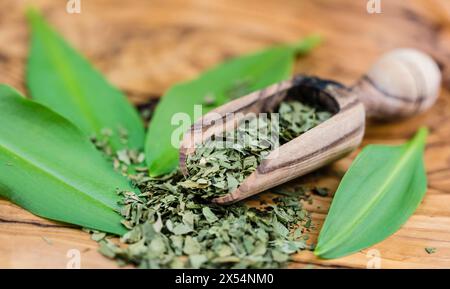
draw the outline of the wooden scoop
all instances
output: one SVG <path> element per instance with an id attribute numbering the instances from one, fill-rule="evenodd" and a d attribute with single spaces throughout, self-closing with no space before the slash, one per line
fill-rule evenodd
<path id="1" fill-rule="evenodd" d="M 195 123 L 185 135 L 180 148 L 180 169 L 187 176 L 186 157 L 195 151 L 196 146 L 213 135 L 220 134 L 226 129 L 233 129 L 249 113 L 271 112 L 285 97 L 297 99 L 307 103 L 317 103 L 334 113 L 331 118 L 274 150 L 262 161 L 255 171 L 244 180 L 236 190 L 221 197 L 215 198 L 213 202 L 221 204 L 229 204 L 246 198 L 308 173 L 342 157 L 359 146 L 364 134 L 366 116 L 383 120 L 406 117 L 419 113 L 429 108 L 436 100 L 440 90 L 441 74 L 437 65 L 428 55 L 413 49 L 397 49 L 382 56 L 372 67 L 354 86 L 348 88 L 334 81 L 324 80 L 315 77 L 297 76 L 289 80 L 278 83 L 230 102 L 208 113 Z"/>

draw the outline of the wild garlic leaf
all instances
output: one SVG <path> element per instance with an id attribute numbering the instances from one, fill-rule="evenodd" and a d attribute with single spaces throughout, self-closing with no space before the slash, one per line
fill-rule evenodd
<path id="1" fill-rule="evenodd" d="M 345 175 L 336 193 L 324 225 L 320 233 L 315 253 L 319 257 L 327 259 L 342 257 L 366 248 L 383 240 L 398 230 L 414 212 L 420 203 L 426 191 L 427 183 L 423 160 L 423 154 L 427 132 L 427 128 L 421 128 L 409 142 L 399 146 L 369 145 L 359 154 Z"/>
<path id="2" fill-rule="evenodd" d="M 182 135 L 189 127 L 190 123 L 184 123 L 181 129 L 178 123 L 172 124 L 172 117 L 177 113 L 186 113 L 194 122 L 194 105 L 203 105 L 202 110 L 203 114 L 233 99 L 263 88 L 269 85 L 288 78 L 291 74 L 295 55 L 304 54 L 308 52 L 320 42 L 320 38 L 316 36 L 311 36 L 293 45 L 285 45 L 272 48 L 256 53 L 236 58 L 219 65 L 207 71 L 194 80 L 174 85 L 165 94 L 155 110 L 146 139 L 146 160 L 152 177 L 172 172 L 177 167 L 179 158 L 177 145 L 172 143 L 172 133 L 178 134 L 173 137 L 176 140 L 181 139 Z"/>
<path id="3" fill-rule="evenodd" d="M 13 202 L 37 215 L 47 218 L 120 235 L 126 231 L 122 225 L 117 203 L 120 199 L 115 190 L 133 190 L 127 180 L 113 170 L 110 164 L 93 145 L 81 131 L 66 119 L 42 105 L 26 99 L 13 89 L 4 85 L 0 85 L 0 151 L 0 195 L 9 199 Z"/>
<path id="4" fill-rule="evenodd" d="M 122 93 L 114 87 L 84 58 L 68 44 L 54 31 L 36 11 L 30 9 L 28 17 L 32 30 L 31 45 L 28 62 L 26 79 L 32 98 L 64 116 L 76 125 L 89 136 L 93 135 L 100 136 L 103 129 L 111 129 L 113 134 L 110 139 L 113 149 L 120 149 L 124 147 L 123 134 L 127 134 L 128 147 L 135 148 L 142 148 L 144 144 L 144 138 L 145 134 L 143 124 L 138 114 Z"/>

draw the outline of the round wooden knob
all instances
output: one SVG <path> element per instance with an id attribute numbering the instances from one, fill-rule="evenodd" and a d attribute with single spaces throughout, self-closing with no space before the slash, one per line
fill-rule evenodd
<path id="1" fill-rule="evenodd" d="M 372 67 L 368 73 L 360 79 L 352 89 L 358 96 L 365 106 L 367 115 L 374 118 L 381 119 L 389 119 L 410 116 L 421 112 L 427 109 L 433 105 L 437 98 L 440 90 L 441 82 L 441 73 L 437 65 L 431 57 L 424 53 L 414 49 L 397 49 L 383 55 Z"/>

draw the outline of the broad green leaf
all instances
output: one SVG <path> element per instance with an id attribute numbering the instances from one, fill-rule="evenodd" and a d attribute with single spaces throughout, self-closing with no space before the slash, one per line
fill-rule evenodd
<path id="1" fill-rule="evenodd" d="M 117 189 L 133 190 L 127 180 L 114 171 L 108 162 L 81 131 L 66 119 L 42 105 L 26 99 L 13 89 L 4 85 L 0 85 L 0 195 L 9 199 L 13 202 L 39 216 L 116 234 L 123 234 L 126 230 L 121 224 L 121 217 L 119 213 Z"/>
<path id="2" fill-rule="evenodd" d="M 412 140 L 400 146 L 368 145 L 357 157 L 344 177 L 336 193 L 324 225 L 320 233 L 315 253 L 319 257 L 327 259 L 342 257 L 368 247 L 383 240 L 398 230 L 414 212 L 420 203 L 426 191 L 427 183 L 423 160 L 423 153 L 428 129 L 421 128 Z"/>
<path id="3" fill-rule="evenodd" d="M 152 176 L 160 175 L 171 172 L 177 167 L 179 158 L 178 149 L 178 142 L 183 134 L 199 115 L 194 115 L 194 105 L 202 105 L 203 114 L 233 99 L 263 88 L 274 83 L 288 78 L 291 74 L 295 56 L 299 54 L 305 54 L 320 42 L 320 38 L 316 36 L 311 36 L 293 45 L 278 46 L 261 52 L 236 58 L 219 65 L 204 73 L 194 80 L 178 84 L 172 87 L 167 91 L 158 105 L 153 116 L 146 139 L 146 145 L 145 149 L 147 163 Z M 182 126 L 171 118 L 178 113 L 183 113 L 190 118 L 190 122 L 182 122 Z"/>
<path id="4" fill-rule="evenodd" d="M 121 92 L 109 84 L 105 78 L 85 59 L 64 41 L 44 20 L 36 11 L 30 9 L 28 16 L 32 31 L 32 37 L 27 69 L 27 82 L 32 98 L 64 116 L 79 127 L 82 131 L 89 135 L 98 135 L 104 129 L 110 129 L 114 132 L 110 143 L 116 150 L 125 146 L 121 140 L 120 131 L 125 131 L 128 135 L 128 145 L 133 148 L 143 148 L 145 135 L 142 121 L 138 114 Z"/>

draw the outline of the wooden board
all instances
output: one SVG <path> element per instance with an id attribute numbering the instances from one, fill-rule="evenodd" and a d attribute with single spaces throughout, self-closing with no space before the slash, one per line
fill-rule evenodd
<path id="1" fill-rule="evenodd" d="M 205 69 L 227 58 L 279 43 L 296 41 L 305 35 L 314 32 L 322 34 L 326 41 L 308 57 L 300 60 L 296 66 L 296 72 L 313 74 L 350 84 L 358 78 L 382 52 L 398 47 L 415 47 L 425 50 L 436 58 L 444 72 L 446 87 L 442 92 L 437 104 L 428 112 L 414 118 L 391 124 L 369 123 L 363 143 L 399 143 L 411 136 L 420 125 L 427 125 L 432 132 L 428 140 L 425 156 L 429 185 L 425 199 L 411 219 L 395 234 L 374 247 L 344 258 L 326 261 L 315 258 L 310 251 L 297 254 L 289 267 L 349 268 L 362 268 L 379 265 L 383 268 L 450 268 L 450 92 L 450 3 L 446 0 L 381 0 L 382 14 L 367 14 L 366 1 L 337 0 L 283 1 L 229 0 L 225 1 L 145 0 L 82 0 L 82 14 L 68 14 L 65 10 L 66 1 L 39 0 L 32 2 L 43 10 L 46 17 L 71 43 L 85 54 L 110 80 L 127 94 L 134 103 L 141 104 L 159 97 L 170 85 L 193 77 Z M 115 263 L 96 253 L 97 245 L 81 230 L 39 218 L 0 198 L 0 268 L 64 268 L 73 265 L 73 248 L 79 251 L 81 268 L 116 267 Z M 24 80 L 25 64 L 29 37 L 24 15 L 27 1 L 3 0 L 0 4 L 0 82 L 12 85 L 25 92 Z M 324 185 L 334 189 L 357 152 L 323 170 L 321 178 L 310 176 L 303 180 Z M 320 229 L 332 197 L 316 197 L 310 208 L 314 215 L 315 224 Z M 424 247 L 437 247 L 436 254 L 426 254 Z"/>

